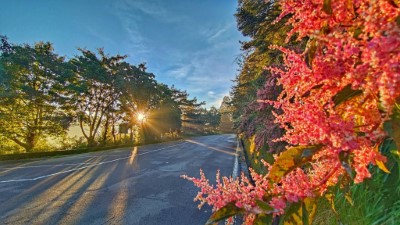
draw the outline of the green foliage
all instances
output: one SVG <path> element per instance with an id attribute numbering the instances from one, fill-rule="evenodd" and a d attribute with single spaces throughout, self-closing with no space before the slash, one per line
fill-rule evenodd
<path id="1" fill-rule="evenodd" d="M 269 213 L 273 211 L 273 209 L 269 204 L 265 202 L 260 200 L 256 200 L 256 203 L 258 207 L 266 213 Z"/>
<path id="2" fill-rule="evenodd" d="M 9 44 L 6 37 L 0 36 L 0 138 L 5 139 L 0 146 L 2 152 L 10 152 L 10 141 L 23 148 L 28 152 L 44 149 L 54 149 L 53 143 L 47 143 L 50 138 L 55 140 L 64 135 L 68 129 L 71 123 L 79 125 L 87 145 L 91 147 L 96 146 L 103 146 L 127 140 L 132 144 L 139 128 L 147 141 L 152 142 L 159 140 L 168 133 L 172 138 L 181 133 L 182 120 L 190 120 L 203 124 L 218 125 L 220 119 L 218 110 L 214 109 L 208 111 L 201 108 L 204 102 L 198 103 L 196 98 L 190 99 L 186 91 L 182 91 L 157 82 L 153 73 L 147 73 L 145 63 L 135 67 L 124 61 L 126 57 L 121 55 L 110 56 L 105 53 L 103 49 L 98 49 L 97 53 L 84 49 L 78 49 L 81 53 L 68 61 L 53 52 L 53 46 L 49 43 L 38 43 L 33 46 Z M 117 128 L 121 124 L 125 124 L 127 133 L 122 137 Z M 149 121 L 144 122 L 137 120 L 137 113 L 144 113 Z"/>
<path id="3" fill-rule="evenodd" d="M 53 51 L 53 46 L 49 43 L 43 43 L 41 42 L 32 47 L 28 45 L 21 46 L 15 45 L 9 45 L 8 50 L 3 52 L 0 56 L 0 75 L 1 79 L 0 96 L 0 131 L 1 135 L 21 146 L 28 152 L 33 150 L 38 142 L 50 134 L 58 135 L 64 133 L 71 121 L 70 117 L 58 107 L 64 99 L 62 90 L 65 84 L 64 78 L 69 76 L 68 66 L 62 57 L 57 56 Z"/>
<path id="4" fill-rule="evenodd" d="M 264 147 L 257 149 L 253 149 L 255 148 L 251 146 L 255 146 L 254 140 L 246 138 L 242 139 L 246 156 L 247 164 L 252 168 L 259 174 L 265 174 L 269 171 L 266 171 L 266 167 L 264 165 L 261 160 L 263 160 L 271 164 L 275 161 L 274 160 L 272 153 L 270 153 L 267 145 L 263 146 Z"/>
<path id="5" fill-rule="evenodd" d="M 351 88 L 351 84 L 350 84 L 346 86 L 339 92 L 333 97 L 333 101 L 335 104 L 337 106 L 346 101 L 354 97 L 358 96 L 362 94 L 362 91 L 360 90 L 355 90 Z"/>
<path id="6" fill-rule="evenodd" d="M 285 212 L 280 219 L 280 224 L 285 225 L 306 225 L 313 224 L 314 218 L 317 210 L 316 199 L 312 198 L 306 198 L 304 201 L 295 203 L 291 203 L 285 210 Z"/>
<path id="7" fill-rule="evenodd" d="M 99 56 L 88 50 L 80 49 L 82 55 L 70 60 L 70 64 L 74 66 L 74 75 L 69 79 L 70 83 L 67 90 L 70 97 L 67 102 L 69 108 L 79 123 L 82 132 L 88 143 L 88 146 L 96 146 L 96 137 L 102 124 L 105 123 L 104 129 L 108 129 L 110 121 L 115 121 L 118 119 L 112 118 L 119 107 L 119 99 L 124 93 L 120 91 L 119 80 L 123 79 L 124 71 L 128 65 L 122 61 L 126 57 L 118 55 L 110 57 L 106 55 L 102 49 L 98 49 Z M 106 135 L 107 131 L 102 132 Z"/>
<path id="8" fill-rule="evenodd" d="M 260 213 L 262 214 L 257 214 L 255 219 L 254 221 L 254 225 L 262 225 L 271 224 L 272 222 L 272 215 L 270 214 L 266 214 Z"/>
<path id="9" fill-rule="evenodd" d="M 244 212 L 244 209 L 238 208 L 239 207 L 235 206 L 235 203 L 230 203 L 228 204 L 214 212 L 206 223 L 206 225 L 215 224 L 220 221 L 231 217 L 242 213 Z"/>
<path id="10" fill-rule="evenodd" d="M 397 103 L 393 112 L 393 116 L 392 114 L 391 119 L 388 123 L 389 125 L 386 130 L 389 134 L 397 146 L 398 147 L 394 147 L 399 151 L 400 151 L 400 100 L 397 100 Z"/>
<path id="11" fill-rule="evenodd" d="M 246 36 L 250 37 L 250 41 L 242 42 L 242 48 L 243 52 L 242 57 L 238 60 L 241 69 L 235 80 L 235 84 L 231 91 L 232 101 L 231 99 L 233 127 L 240 133 L 244 133 L 247 139 L 256 134 L 257 146 L 261 147 L 267 144 L 275 151 L 278 152 L 284 148 L 285 143 L 271 144 L 271 133 L 278 137 L 284 132 L 278 127 L 272 128 L 274 117 L 272 113 L 271 107 L 263 108 L 257 102 L 259 90 L 263 89 L 267 81 L 271 84 L 275 82 L 275 79 L 265 67 L 281 65 L 283 61 L 282 55 L 278 50 L 269 48 L 271 45 L 290 46 L 296 46 L 300 44 L 294 41 L 285 44 L 285 39 L 290 27 L 286 25 L 287 17 L 277 23 L 273 23 L 280 13 L 279 4 L 275 1 L 267 1 L 239 0 L 236 16 L 239 30 Z M 272 100 L 276 98 L 281 91 L 281 87 L 276 85 L 271 90 L 269 96 L 260 96 L 263 98 L 267 97 Z"/>
<path id="12" fill-rule="evenodd" d="M 220 125 L 221 119 L 221 115 L 219 111 L 213 106 L 208 110 L 206 110 L 204 114 L 202 116 L 203 123 L 209 126 L 213 127 L 217 127 Z"/>
<path id="13" fill-rule="evenodd" d="M 270 179 L 275 182 L 279 182 L 280 178 L 284 176 L 295 168 L 299 168 L 303 165 L 311 160 L 313 155 L 322 147 L 320 146 L 294 146 L 296 147 L 291 147 L 282 152 L 279 156 L 275 161 L 270 171 Z"/>
<path id="14" fill-rule="evenodd" d="M 367 180 L 365 183 L 358 185 L 352 185 L 349 191 L 353 204 L 352 206 L 346 198 L 344 193 L 338 189 L 333 198 L 333 203 L 323 198 L 318 199 L 318 210 L 313 224 L 318 225 L 337 225 L 341 224 L 356 225 L 366 224 L 377 225 L 395 225 L 400 219 L 400 192 L 398 175 L 386 174 L 378 171 L 371 180 Z M 332 208 L 332 203 L 335 209 L 334 211 Z"/>
<path id="15" fill-rule="evenodd" d="M 232 116 L 233 108 L 231 104 L 231 98 L 228 96 L 226 96 L 224 97 L 219 110 L 220 116 L 221 114 L 220 119 L 219 130 L 224 133 L 232 133 L 234 132 L 233 127 Z"/>

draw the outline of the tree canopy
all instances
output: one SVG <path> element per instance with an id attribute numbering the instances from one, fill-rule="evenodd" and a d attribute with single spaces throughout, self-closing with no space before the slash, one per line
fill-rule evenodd
<path id="1" fill-rule="evenodd" d="M 126 56 L 120 55 L 107 55 L 103 49 L 99 49 L 95 52 L 85 49 L 79 49 L 79 54 L 69 59 L 61 57 L 54 53 L 53 44 L 45 42 L 38 42 L 34 46 L 26 45 L 17 45 L 9 43 L 6 37 L 2 36 L 0 48 L 0 137 L 13 142 L 27 151 L 33 151 L 40 140 L 46 142 L 47 138 L 65 135 L 71 125 L 77 124 L 88 146 L 105 145 L 109 142 L 116 142 L 118 134 L 125 134 L 129 132 L 129 141 L 133 142 L 137 131 L 141 129 L 147 142 L 157 140 L 166 133 L 181 133 L 183 121 L 200 124 L 208 124 L 216 127 L 219 122 L 219 115 L 216 109 L 207 110 L 202 108 L 205 102 L 198 102 L 196 98 L 190 98 L 188 93 L 155 81 L 155 75 L 146 71 L 145 63 L 135 66 L 126 62 Z M 138 121 L 137 114 L 145 115 L 146 121 Z"/>

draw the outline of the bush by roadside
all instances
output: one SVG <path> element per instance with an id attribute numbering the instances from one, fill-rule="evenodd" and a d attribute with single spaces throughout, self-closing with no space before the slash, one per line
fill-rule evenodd
<path id="1" fill-rule="evenodd" d="M 346 192 L 336 186 L 334 198 L 330 199 L 320 197 L 317 202 L 317 210 L 312 224 L 317 225 L 338 225 L 342 224 L 353 225 L 369 224 L 374 225 L 392 225 L 397 224 L 400 219 L 400 186 L 398 185 L 400 182 L 400 158 L 388 151 L 383 151 L 384 155 L 388 158 L 388 166 L 390 174 L 385 173 L 379 169 L 371 166 L 369 169 L 373 175 L 371 179 L 366 180 L 364 183 L 356 185 L 351 183 Z M 268 147 L 256 150 L 254 146 L 254 140 L 250 139 L 240 138 L 243 144 L 247 165 L 252 168 L 258 173 L 263 174 L 267 173 L 261 161 L 263 159 L 271 164 L 274 159 L 272 154 L 268 152 Z"/>

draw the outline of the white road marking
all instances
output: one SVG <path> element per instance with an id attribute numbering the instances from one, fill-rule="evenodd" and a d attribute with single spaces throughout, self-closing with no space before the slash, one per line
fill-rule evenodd
<path id="1" fill-rule="evenodd" d="M 239 159 L 238 160 L 239 152 L 239 148 L 240 148 L 239 144 L 239 140 L 237 138 L 237 144 L 235 158 L 233 169 L 232 176 L 235 179 L 238 175 Z"/>
<path id="2" fill-rule="evenodd" d="M 30 181 L 34 181 L 45 178 L 61 174 L 67 173 L 84 169 L 92 167 L 110 163 L 122 160 L 127 159 L 131 157 L 131 155 L 128 155 L 130 156 L 115 159 L 113 160 L 105 161 L 97 163 L 93 163 L 93 164 L 68 170 L 58 172 L 46 175 L 40 176 L 33 178 L 14 179 L 8 180 L 0 180 L 0 183 L 20 182 Z M 136 154 L 136 156 L 143 155 L 151 153 L 156 152 L 169 148 L 185 144 L 189 143 L 187 142 L 183 142 L 185 143 L 182 143 L 166 147 L 145 152 L 144 153 Z M 75 164 L 78 165 L 80 164 Z"/>

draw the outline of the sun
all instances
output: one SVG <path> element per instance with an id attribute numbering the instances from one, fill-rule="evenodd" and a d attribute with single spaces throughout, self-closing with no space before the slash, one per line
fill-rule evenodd
<path id="1" fill-rule="evenodd" d="M 136 116 L 138 120 L 138 121 L 142 122 L 146 120 L 146 115 L 144 113 L 140 112 L 138 112 Z"/>

